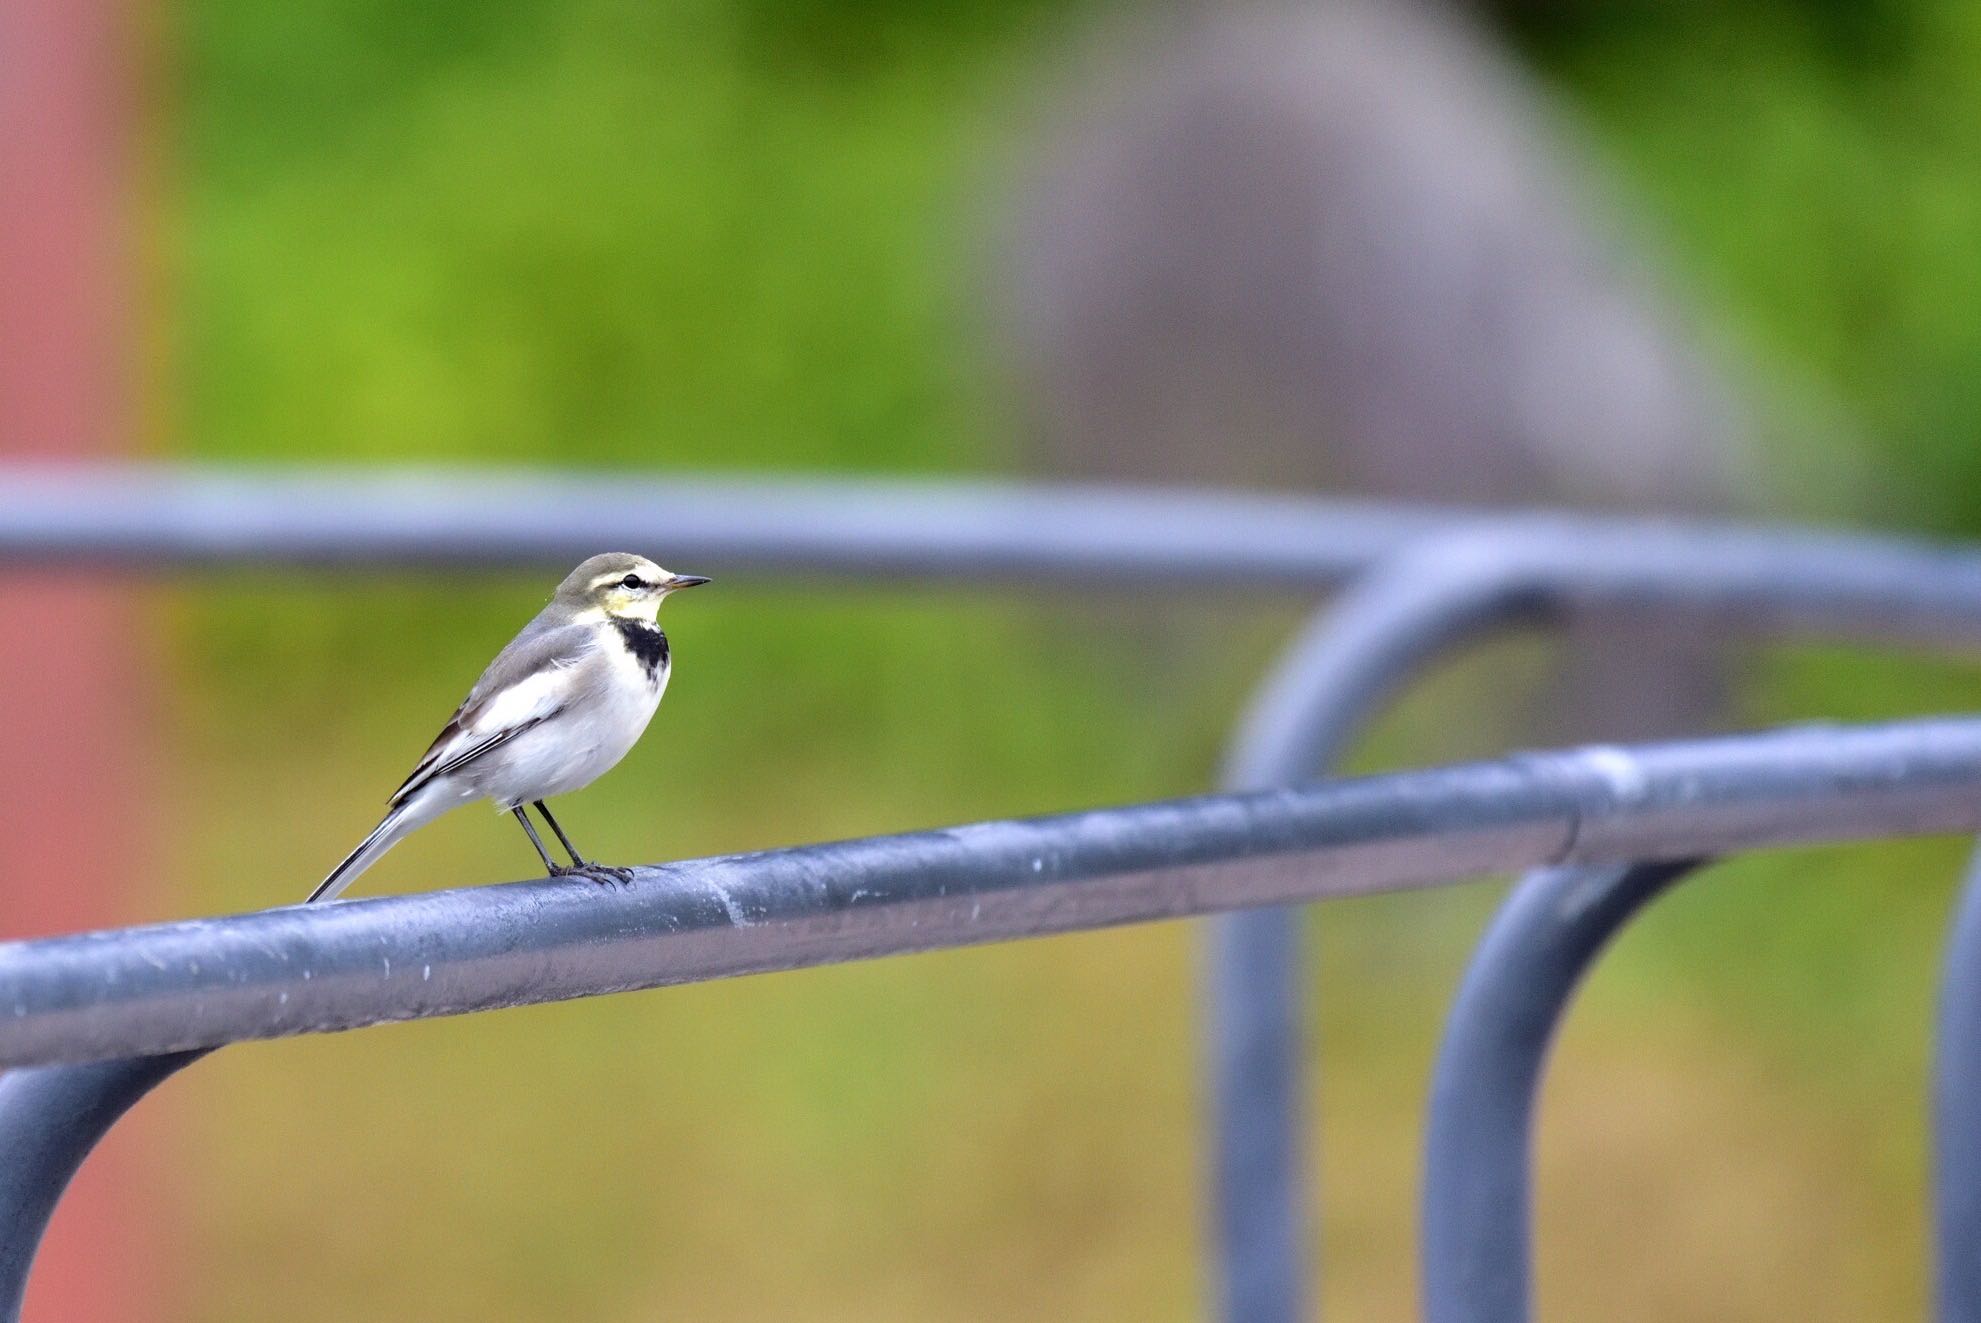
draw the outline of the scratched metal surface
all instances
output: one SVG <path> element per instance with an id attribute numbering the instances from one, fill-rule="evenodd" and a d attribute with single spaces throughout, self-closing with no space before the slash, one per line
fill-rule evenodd
<path id="1" fill-rule="evenodd" d="M 1857 728 L 1807 728 L 1707 741 L 1519 755 L 1498 761 L 1247 794 L 1224 795 L 644 867 L 624 890 L 566 878 L 376 899 L 0 945 L 0 1060 L 9 1065 L 99 1059 L 502 1007 L 898 953 L 1438 883 L 1490 871 L 1575 862 L 1610 862 L 1814 841 L 1981 829 L 1981 719 L 1942 719 Z"/>

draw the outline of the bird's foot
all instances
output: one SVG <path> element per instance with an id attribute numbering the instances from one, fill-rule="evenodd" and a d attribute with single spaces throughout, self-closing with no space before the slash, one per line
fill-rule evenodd
<path id="1" fill-rule="evenodd" d="M 634 878 L 634 872 L 631 868 L 605 865 L 593 861 L 569 866 L 558 866 L 553 869 L 553 877 L 582 876 L 602 886 L 618 885 L 623 886 L 630 885 Z"/>

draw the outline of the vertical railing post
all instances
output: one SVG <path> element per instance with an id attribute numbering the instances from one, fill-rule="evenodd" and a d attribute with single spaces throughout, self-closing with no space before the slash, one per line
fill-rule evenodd
<path id="1" fill-rule="evenodd" d="M 1981 850 L 1977 850 L 1952 917 L 1939 994 L 1932 1101 L 1935 1318 L 1941 1323 L 1981 1323 Z"/>
<path id="2" fill-rule="evenodd" d="M 1430 536 L 1379 565 L 1313 619 L 1262 684 L 1230 747 L 1220 783 L 1228 790 L 1250 790 L 1290 784 L 1319 774 L 1337 761 L 1384 703 L 1433 661 L 1483 633 L 1535 617 L 1549 605 L 1548 585 L 1533 554 L 1535 535 L 1516 525 L 1486 525 Z M 1212 921 L 1208 947 L 1209 1067 L 1212 1078 L 1215 1278 L 1220 1316 L 1228 1323 L 1296 1323 L 1309 1315 L 1308 1239 L 1303 996 L 1307 977 L 1301 957 L 1297 909 L 1237 913 Z"/>
<path id="3" fill-rule="evenodd" d="M 153 1087 L 207 1052 L 200 1050 L 88 1064 L 19 1069 L 0 1075 L 0 1205 L 0 1323 L 18 1323 L 31 1267 L 52 1213 L 83 1161 L 116 1121 Z"/>
<path id="4" fill-rule="evenodd" d="M 1450 1013 L 1432 1082 L 1422 1198 L 1422 1291 L 1426 1323 L 1525 1323 L 1531 1312 L 1531 1175 L 1533 1122 L 1549 1046 L 1582 978 L 1605 946 L 1646 904 L 1701 865 L 1701 860 L 1599 868 L 1573 867 L 1538 871 L 1520 882 L 1499 910 L 1475 952 Z"/>

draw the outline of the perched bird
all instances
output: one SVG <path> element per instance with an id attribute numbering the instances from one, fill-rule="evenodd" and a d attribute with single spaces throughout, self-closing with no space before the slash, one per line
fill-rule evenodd
<path id="1" fill-rule="evenodd" d="M 601 882 L 630 880 L 631 871 L 585 861 L 543 801 L 583 787 L 614 766 L 635 744 L 658 706 L 670 674 L 670 647 L 656 620 L 661 602 L 674 591 L 708 583 L 705 577 L 673 574 L 644 557 L 610 552 L 583 561 L 559 586 L 549 604 L 497 655 L 396 793 L 382 822 L 315 888 L 308 901 L 332 900 L 402 838 L 451 809 L 475 800 L 494 800 L 500 810 L 514 813 L 551 875 L 583 874 Z M 572 858 L 568 868 L 551 859 L 524 807 L 533 804 Z"/>

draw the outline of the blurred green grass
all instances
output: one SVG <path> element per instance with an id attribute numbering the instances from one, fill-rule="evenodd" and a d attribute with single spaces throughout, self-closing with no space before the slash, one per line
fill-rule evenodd
<path id="1" fill-rule="evenodd" d="M 1028 110 L 1026 71 L 1092 11 L 1031 3 L 291 4 L 199 0 L 172 12 L 162 260 L 169 296 L 162 412 L 171 452 L 206 458 L 970 472 L 1011 468 L 1011 428 L 977 322 L 975 218 L 1001 126 Z M 190 1073 L 161 1099 L 182 1137 L 188 1266 L 174 1298 L 182 1318 L 1180 1318 L 1198 1314 L 1194 944 L 1170 925 L 231 1050 Z M 1854 1319 L 1919 1312 L 1924 1018 L 1958 848 L 1931 843 L 1743 860 L 1663 902 L 1599 973 L 1569 1035 L 1544 1130 L 1544 1300 L 1565 1317 Z M 1777 435 L 1766 458 L 1785 507 L 1939 530 L 1975 531 L 1980 185 L 1965 168 L 1978 34 L 1958 5 L 1883 4 L 1875 61 L 1793 5 L 1710 5 L 1677 22 L 1622 4 L 1519 7 L 1515 34 L 1613 162 L 1633 206 L 1761 371 L 1864 420 L 1863 437 Z M 562 807 L 576 839 L 608 859 L 680 856 L 1194 791 L 1207 784 L 1225 728 L 1294 614 L 1286 607 L 724 583 L 668 609 L 680 669 L 650 736 L 616 773 Z M 548 592 L 549 574 L 427 579 L 237 575 L 172 589 L 160 603 L 174 915 L 297 898 L 360 832 L 478 667 Z M 1339 1317 L 1408 1317 L 1414 1148 L 1424 1069 L 1442 1008 L 1494 890 L 1476 888 L 1331 906 L 1319 924 L 1328 1307 Z M 1756 651 L 1740 691 L 1750 723 L 1971 707 L 1975 668 L 1842 648 Z M 1487 753 L 1518 737 L 1516 706 L 1481 721 L 1481 685 L 1545 686 L 1545 649 L 1515 642 L 1443 671 L 1383 724 L 1360 766 Z M 363 886 L 395 890 L 525 874 L 529 852 L 512 826 L 470 809 L 407 842 Z"/>

